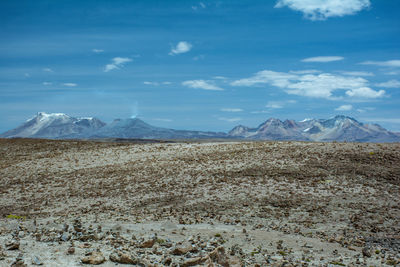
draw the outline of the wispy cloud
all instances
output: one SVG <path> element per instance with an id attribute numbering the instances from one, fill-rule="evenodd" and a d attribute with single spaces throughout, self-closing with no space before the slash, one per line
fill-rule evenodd
<path id="1" fill-rule="evenodd" d="M 97 53 L 101 53 L 105 51 L 102 49 L 92 49 L 92 52 Z"/>
<path id="2" fill-rule="evenodd" d="M 283 89 L 286 93 L 296 95 L 319 98 L 336 99 L 338 98 L 333 96 L 334 91 L 345 90 L 348 97 L 361 98 L 376 98 L 384 96 L 385 92 L 384 90 L 376 91 L 368 87 L 369 81 L 362 77 L 342 76 L 329 73 L 296 75 L 292 73 L 277 72 L 269 70 L 265 70 L 257 73 L 251 77 L 238 80 L 231 82 L 231 86 L 251 86 L 263 84 L 268 84 Z"/>
<path id="3" fill-rule="evenodd" d="M 220 80 L 226 80 L 229 78 L 222 76 L 214 76 L 213 79 Z"/>
<path id="4" fill-rule="evenodd" d="M 390 81 L 374 84 L 379 87 L 390 88 L 400 88 L 400 81 L 394 79 L 392 80 L 388 80 Z"/>
<path id="5" fill-rule="evenodd" d="M 187 81 L 181 82 L 183 83 L 181 84 L 187 87 L 199 89 L 208 90 L 213 90 L 220 91 L 224 90 L 224 89 L 215 85 L 212 81 L 200 80 L 191 80 Z"/>
<path id="6" fill-rule="evenodd" d="M 351 105 L 342 105 L 340 106 L 336 108 L 335 107 L 335 111 L 349 111 L 353 109 L 353 106 Z"/>
<path id="7" fill-rule="evenodd" d="M 75 87 L 78 85 L 75 83 L 64 83 L 61 85 L 68 87 Z"/>
<path id="8" fill-rule="evenodd" d="M 286 6 L 292 10 L 299 11 L 303 13 L 305 18 L 312 20 L 324 20 L 330 17 L 341 17 L 347 15 L 351 15 L 369 7 L 371 5 L 369 0 L 278 0 L 274 8 L 281 8 Z"/>
<path id="9" fill-rule="evenodd" d="M 365 61 L 358 64 L 367 65 L 373 65 L 387 67 L 400 67 L 400 60 L 390 60 L 386 61 Z"/>
<path id="10" fill-rule="evenodd" d="M 148 85 L 156 86 L 163 85 L 168 85 L 172 84 L 172 83 L 168 81 L 160 82 L 144 81 L 143 84 Z"/>
<path id="11" fill-rule="evenodd" d="M 157 82 L 144 81 L 143 84 L 148 85 L 157 86 L 160 84 Z"/>
<path id="12" fill-rule="evenodd" d="M 318 56 L 316 57 L 312 57 L 301 60 L 303 62 L 314 62 L 325 63 L 329 62 L 338 61 L 344 60 L 344 57 L 338 56 Z"/>
<path id="13" fill-rule="evenodd" d="M 233 118 L 219 117 L 218 116 L 218 120 L 229 122 L 235 122 L 243 120 L 241 119 L 243 118 L 237 117 Z"/>
<path id="14" fill-rule="evenodd" d="M 48 86 L 52 85 L 52 82 L 43 82 L 42 84 L 46 86 Z"/>
<path id="15" fill-rule="evenodd" d="M 192 9 L 196 11 L 197 10 L 201 8 L 201 9 L 205 9 L 206 8 L 206 4 L 202 3 L 204 2 L 199 2 L 199 4 L 198 5 L 194 5 L 193 4 Z"/>
<path id="16" fill-rule="evenodd" d="M 42 70 L 45 72 L 55 72 L 50 68 L 43 68 Z"/>
<path id="17" fill-rule="evenodd" d="M 364 107 L 366 108 L 361 108 L 356 110 L 360 113 L 364 113 L 368 111 L 372 111 L 376 109 L 373 107 Z"/>
<path id="18" fill-rule="evenodd" d="M 400 75 L 400 71 L 390 71 L 383 74 L 387 75 Z"/>
<path id="19" fill-rule="evenodd" d="M 269 108 L 270 109 L 279 109 L 283 108 L 288 104 L 293 104 L 298 102 L 295 100 L 288 100 L 286 101 L 268 101 L 265 107 Z"/>
<path id="20" fill-rule="evenodd" d="M 224 112 L 241 112 L 244 110 L 240 108 L 221 108 L 220 110 Z"/>
<path id="21" fill-rule="evenodd" d="M 274 109 L 280 109 L 284 107 L 284 106 L 282 102 L 274 101 L 269 101 L 266 106 L 267 108 Z"/>
<path id="22" fill-rule="evenodd" d="M 132 59 L 128 58 L 118 57 L 114 57 L 116 58 L 113 58 L 111 63 L 106 65 L 104 69 L 104 72 L 108 72 L 115 69 L 119 69 L 119 68 L 124 66 L 124 64 L 132 61 Z"/>
<path id="23" fill-rule="evenodd" d="M 194 62 L 195 61 L 202 60 L 206 57 L 203 55 L 200 55 L 193 57 Z"/>
<path id="24" fill-rule="evenodd" d="M 191 43 L 184 41 L 180 41 L 176 46 L 172 48 L 169 54 L 170 55 L 175 55 L 189 52 L 192 48 L 192 44 L 189 44 Z"/>
<path id="25" fill-rule="evenodd" d="M 363 76 L 365 77 L 370 76 L 374 76 L 374 74 L 370 72 L 358 71 L 341 71 L 340 73 L 344 75 L 353 76 Z"/>

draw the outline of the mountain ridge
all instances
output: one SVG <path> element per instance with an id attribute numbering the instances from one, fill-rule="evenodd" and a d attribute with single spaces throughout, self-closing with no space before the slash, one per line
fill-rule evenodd
<path id="1" fill-rule="evenodd" d="M 19 126 L 0 135 L 3 138 L 37 138 L 60 139 L 86 139 L 115 138 L 164 139 L 211 139 L 215 138 L 226 139 L 265 140 L 324 141 L 377 142 L 400 142 L 400 134 L 389 131 L 377 124 L 364 124 L 351 117 L 340 115 L 326 119 L 306 119 L 299 121 L 288 119 L 283 121 L 276 118 L 270 118 L 253 128 L 243 125 L 236 126 L 227 133 L 221 132 L 178 130 L 153 126 L 138 118 L 122 119 L 116 119 L 108 124 L 94 117 L 85 117 L 75 118 L 63 113 L 50 113 L 38 112 L 35 116 Z"/>

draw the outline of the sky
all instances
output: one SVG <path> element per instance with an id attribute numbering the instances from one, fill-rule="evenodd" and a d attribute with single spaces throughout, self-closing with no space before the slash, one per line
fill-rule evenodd
<path id="1" fill-rule="evenodd" d="M 340 114 L 351 116 L 362 122 L 379 124 L 392 131 L 400 131 L 400 15 L 400 0 L 247 0 L 194 1 L 188 0 L 117 0 L 111 1 L 37 0 L 33 1 L 1 0 L 0 5 L 0 133 L 16 127 L 39 112 L 64 113 L 76 117 L 94 116 L 106 122 L 119 118 L 137 117 L 152 125 L 177 129 L 228 131 L 238 124 L 255 127 L 271 117 L 282 119 L 327 118 Z"/>

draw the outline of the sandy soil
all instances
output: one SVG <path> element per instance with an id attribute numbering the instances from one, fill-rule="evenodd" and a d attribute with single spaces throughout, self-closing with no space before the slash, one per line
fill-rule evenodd
<path id="1" fill-rule="evenodd" d="M 42 264 L 46 266 L 81 266 L 85 264 L 100 264 L 105 267 L 126 264 L 146 266 L 391 266 L 400 264 L 400 144 L 283 142 L 175 143 L 157 143 L 151 144 L 69 141 L 30 140 L 23 139 L 0 140 L 0 266 L 28 266 Z"/>

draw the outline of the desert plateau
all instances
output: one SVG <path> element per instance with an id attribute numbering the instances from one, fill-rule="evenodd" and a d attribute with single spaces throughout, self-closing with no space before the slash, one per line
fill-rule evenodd
<path id="1" fill-rule="evenodd" d="M 234 142 L 129 142 L 21 139 L 0 139 L 0 266 L 81 266 L 85 265 L 114 266 L 126 264 L 141 266 L 397 266 L 400 260 L 400 143 L 338 143 L 260 141 Z"/>

